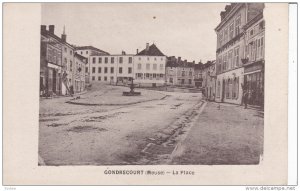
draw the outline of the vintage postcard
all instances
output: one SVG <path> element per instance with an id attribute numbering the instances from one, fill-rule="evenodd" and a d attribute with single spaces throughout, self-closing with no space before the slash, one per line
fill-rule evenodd
<path id="1" fill-rule="evenodd" d="M 197 185 L 234 185 L 287 184 L 287 98 L 288 38 L 288 3 L 237 3 L 42 3 L 28 4 L 8 3 L 4 4 L 4 131 L 4 184 L 11 185 Z M 22 55 L 31 59 L 25 62 L 8 60 L 15 55 L 11 50 L 16 46 L 22 47 Z M 11 39 L 20 34 L 28 37 L 23 38 Z"/>

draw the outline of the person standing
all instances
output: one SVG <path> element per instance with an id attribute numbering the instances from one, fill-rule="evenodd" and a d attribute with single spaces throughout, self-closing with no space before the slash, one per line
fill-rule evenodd
<path id="1" fill-rule="evenodd" d="M 243 99 L 245 106 L 244 108 L 247 109 L 247 107 L 249 99 L 249 95 L 250 95 L 249 91 L 246 90 L 243 96 Z"/>

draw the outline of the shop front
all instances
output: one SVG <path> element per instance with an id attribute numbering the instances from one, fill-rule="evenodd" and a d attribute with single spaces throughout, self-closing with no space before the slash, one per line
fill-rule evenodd
<path id="1" fill-rule="evenodd" d="M 246 84 L 247 89 L 249 92 L 249 98 L 248 102 L 250 105 L 254 105 L 261 106 L 263 107 L 264 103 L 264 61 L 258 61 L 250 64 L 245 65 L 244 78 L 244 84 Z"/>

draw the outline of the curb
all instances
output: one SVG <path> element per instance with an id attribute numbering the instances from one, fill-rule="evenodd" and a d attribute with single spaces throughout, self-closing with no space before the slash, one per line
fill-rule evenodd
<path id="1" fill-rule="evenodd" d="M 161 98 L 148 100 L 135 102 L 120 104 L 97 104 L 83 103 L 70 101 L 64 102 L 67 103 L 77 105 L 92 106 L 119 106 L 132 105 L 140 103 L 143 103 L 151 101 L 162 100 L 166 98 L 167 97 L 169 96 L 167 95 L 165 95 L 165 96 Z"/>

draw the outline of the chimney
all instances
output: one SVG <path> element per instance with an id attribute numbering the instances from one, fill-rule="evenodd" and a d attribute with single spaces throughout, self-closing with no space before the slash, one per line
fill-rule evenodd
<path id="1" fill-rule="evenodd" d="M 136 49 L 137 54 L 140 52 L 138 51 L 140 50 Z"/>
<path id="2" fill-rule="evenodd" d="M 193 64 L 195 64 L 195 60 L 194 59 Z"/>
<path id="3" fill-rule="evenodd" d="M 178 57 L 178 61 L 181 61 L 181 57 Z"/>
<path id="4" fill-rule="evenodd" d="M 146 43 L 146 51 L 149 51 L 149 43 Z"/>
<path id="5" fill-rule="evenodd" d="M 54 34 L 54 30 L 55 26 L 53 25 L 49 25 L 49 32 L 52 34 Z"/>
<path id="6" fill-rule="evenodd" d="M 122 51 L 122 55 L 126 55 L 126 52 L 124 51 Z"/>
<path id="7" fill-rule="evenodd" d="M 41 25 L 41 32 L 45 32 L 46 30 L 46 25 Z"/>
<path id="8" fill-rule="evenodd" d="M 65 27 L 64 25 L 63 34 L 61 36 L 62 41 L 65 42 L 66 42 L 66 37 L 67 37 L 65 33 Z"/>

